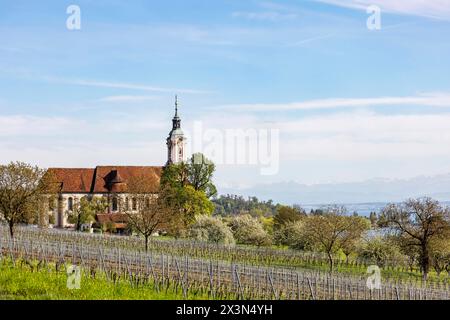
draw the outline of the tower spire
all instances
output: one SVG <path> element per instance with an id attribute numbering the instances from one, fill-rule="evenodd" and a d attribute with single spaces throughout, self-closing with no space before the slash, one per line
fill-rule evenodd
<path id="1" fill-rule="evenodd" d="M 175 117 L 178 117 L 178 97 L 179 96 L 175 95 Z"/>
<path id="2" fill-rule="evenodd" d="M 184 152 L 185 139 L 184 134 L 181 128 L 181 120 L 178 114 L 178 97 L 179 96 L 175 95 L 175 114 L 172 120 L 172 129 L 170 132 L 166 142 L 168 149 L 168 159 L 167 164 L 178 163 L 184 161 L 185 151 Z"/>

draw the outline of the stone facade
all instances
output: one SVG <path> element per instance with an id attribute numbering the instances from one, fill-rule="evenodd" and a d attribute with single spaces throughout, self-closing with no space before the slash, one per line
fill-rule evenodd
<path id="1" fill-rule="evenodd" d="M 154 194 L 158 191 L 163 167 L 159 166 L 98 166 L 95 168 L 51 168 L 48 170 L 56 179 L 59 189 L 57 198 L 49 204 L 49 217 L 51 216 L 55 226 L 62 228 L 70 226 L 68 222 L 68 215 L 76 206 L 82 198 L 91 199 L 95 197 L 103 197 L 107 199 L 109 205 L 106 212 L 97 214 L 120 214 L 125 211 L 129 212 L 133 210 L 135 203 L 130 197 L 127 192 L 127 182 L 134 177 L 144 177 L 147 184 L 146 189 Z M 172 121 L 172 128 L 166 141 L 168 150 L 167 160 L 167 164 L 178 163 L 185 160 L 185 138 L 181 126 L 181 120 L 178 114 L 178 100 L 176 97 L 175 104 L 175 115 Z"/>

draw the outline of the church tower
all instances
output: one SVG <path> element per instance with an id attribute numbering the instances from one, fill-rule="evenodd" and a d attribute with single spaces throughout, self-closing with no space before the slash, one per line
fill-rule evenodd
<path id="1" fill-rule="evenodd" d="M 167 163 L 166 165 L 179 163 L 185 160 L 185 143 L 186 139 L 183 132 L 181 128 L 181 120 L 178 114 L 178 99 L 175 95 L 175 115 L 172 121 L 172 128 L 167 139 L 168 157 Z"/>

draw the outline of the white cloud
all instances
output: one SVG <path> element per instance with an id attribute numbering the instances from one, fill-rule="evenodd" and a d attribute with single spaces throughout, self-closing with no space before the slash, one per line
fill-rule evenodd
<path id="1" fill-rule="evenodd" d="M 99 99 L 99 101 L 104 102 L 121 102 L 119 103 L 126 102 L 141 102 L 157 100 L 160 97 L 154 96 L 144 96 L 124 95 L 119 95 L 117 96 L 110 96 L 104 97 Z"/>
<path id="2" fill-rule="evenodd" d="M 450 112 L 442 112 L 435 114 L 401 114 L 391 115 L 365 111 L 346 110 L 339 113 L 291 118 L 286 115 L 274 113 L 270 115 L 270 122 L 264 122 L 260 116 L 245 113 L 241 114 L 226 112 L 213 112 L 202 118 L 204 133 L 209 129 L 219 130 L 224 133 L 226 129 L 265 129 L 278 128 L 280 132 L 280 174 L 269 178 L 260 176 L 256 167 L 222 166 L 215 176 L 224 185 L 238 181 L 243 184 L 251 185 L 257 183 L 293 180 L 311 183 L 319 181 L 355 181 L 380 177 L 407 178 L 423 174 L 440 174 L 450 172 L 450 130 Z M 192 130 L 189 124 L 184 124 L 185 132 Z"/>
<path id="3" fill-rule="evenodd" d="M 400 158 L 406 161 L 419 162 L 425 158 L 444 157 L 450 158 L 450 149 L 443 147 L 450 144 L 450 114 L 441 114 L 387 115 L 365 112 L 357 112 L 317 117 L 310 117 L 300 120 L 279 122 L 278 126 L 282 128 L 286 138 L 284 144 L 284 151 L 289 159 L 346 159 L 350 160 L 375 159 L 381 159 L 388 166 L 390 160 Z M 429 164 L 425 162 L 421 165 L 426 168 Z"/>
<path id="4" fill-rule="evenodd" d="M 298 15 L 293 13 L 282 13 L 274 11 L 263 11 L 259 12 L 233 12 L 232 16 L 236 18 L 245 18 L 251 20 L 264 20 L 273 21 L 290 20 L 295 19 L 299 16 Z"/>
<path id="5" fill-rule="evenodd" d="M 84 86 L 100 87 L 109 88 L 128 89 L 133 90 L 148 91 L 170 93 L 200 94 L 212 93 L 208 91 L 180 88 L 170 88 L 154 86 L 148 86 L 150 85 L 132 83 L 114 82 L 108 82 L 91 80 L 77 79 L 67 79 L 51 77 L 46 77 L 46 80 L 50 81 L 75 85 Z"/>
<path id="6" fill-rule="evenodd" d="M 312 100 L 282 104 L 244 104 L 220 106 L 216 109 L 228 109 L 246 111 L 271 111 L 294 110 L 325 109 L 350 108 L 374 106 L 385 106 L 412 105 L 416 105 L 440 107 L 450 107 L 450 93 L 431 93 L 413 96 L 393 97 L 354 98 L 336 98 Z"/>
<path id="7" fill-rule="evenodd" d="M 364 10 L 371 5 L 376 5 L 380 7 L 382 11 L 399 14 L 419 16 L 430 18 L 450 20 L 450 4 L 448 0 L 316 0 L 316 1 L 333 5 L 355 9 Z"/>
<path id="8" fill-rule="evenodd" d="M 302 40 L 287 44 L 288 47 L 292 47 L 301 46 L 308 43 L 316 41 L 330 38 L 334 36 L 334 34 L 324 34 L 326 35 L 321 35 L 313 37 L 302 39 Z"/>
<path id="9" fill-rule="evenodd" d="M 73 131 L 82 127 L 84 123 L 80 121 L 75 121 L 71 119 L 62 117 L 42 117 L 18 115 L 14 115 L 10 116 L 0 116 L 0 136 L 24 136 L 28 135 L 32 136 L 49 135 L 55 134 L 67 131 Z"/>
<path id="10" fill-rule="evenodd" d="M 275 114 L 270 117 L 270 122 L 264 122 L 261 117 L 251 113 L 211 112 L 197 120 L 202 120 L 204 129 L 263 129 L 278 128 L 280 132 L 280 176 L 260 177 L 257 169 L 237 166 L 222 166 L 218 170 L 215 178 L 223 184 L 239 181 L 243 185 L 251 185 L 256 182 L 273 182 L 283 180 L 312 181 L 341 181 L 367 179 L 378 177 L 411 177 L 423 174 L 433 174 L 450 172 L 450 122 L 450 111 L 437 114 L 398 114 L 392 115 L 346 109 L 344 112 L 291 119 L 282 114 Z M 166 154 L 164 142 L 171 125 L 167 118 L 149 115 L 117 116 L 112 114 L 100 119 L 91 119 L 87 122 L 80 122 L 75 119 L 56 117 L 0 116 L 0 137 L 7 137 L 0 140 L 0 162 L 20 160 L 45 166 L 91 166 L 110 163 L 128 165 L 139 164 L 158 165 L 164 162 Z M 192 128 L 192 122 L 183 122 L 183 129 L 187 134 Z"/>
<path id="11" fill-rule="evenodd" d="M 299 12 L 297 8 L 292 7 L 269 1 L 263 1 L 256 4 L 264 11 L 256 11 L 244 12 L 238 11 L 232 13 L 232 17 L 237 18 L 243 18 L 251 20 L 271 21 L 276 22 L 276 21 L 291 20 L 296 19 L 300 16 L 298 14 Z"/>

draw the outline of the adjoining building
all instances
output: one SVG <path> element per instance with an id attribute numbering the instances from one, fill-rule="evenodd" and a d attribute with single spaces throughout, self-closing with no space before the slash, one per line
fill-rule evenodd
<path id="1" fill-rule="evenodd" d="M 83 198 L 91 199 L 95 197 L 102 197 L 106 199 L 108 206 L 105 212 L 97 214 L 97 220 L 99 223 L 110 222 L 114 224 L 116 228 L 121 229 L 125 228 L 125 218 L 123 214 L 124 210 L 131 211 L 136 210 L 136 201 L 130 197 L 127 191 L 127 182 L 134 177 L 144 177 L 147 184 L 146 189 L 154 193 L 158 192 L 163 166 L 98 166 L 94 168 L 49 168 L 48 171 L 56 179 L 58 196 L 49 205 L 49 210 L 48 214 L 53 218 L 54 226 L 60 228 L 64 228 L 70 226 L 68 222 L 68 216 L 72 212 L 79 201 Z M 185 160 L 185 145 L 186 139 L 181 128 L 181 120 L 178 114 L 178 100 L 176 96 L 175 101 L 175 115 L 172 120 L 172 128 L 166 140 L 168 152 L 168 157 L 166 165 L 180 162 Z"/>

